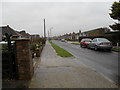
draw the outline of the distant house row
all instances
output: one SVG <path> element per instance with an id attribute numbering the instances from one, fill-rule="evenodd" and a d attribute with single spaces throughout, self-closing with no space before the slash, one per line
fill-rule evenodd
<path id="1" fill-rule="evenodd" d="M 73 32 L 73 33 L 66 34 L 56 37 L 55 38 L 55 39 L 59 39 L 59 40 L 63 39 L 68 40 L 74 40 L 79 39 L 79 35 L 81 34 L 77 33 Z"/>
<path id="2" fill-rule="evenodd" d="M 83 32 L 82 33 L 80 29 L 78 33 L 72 32 L 74 33 L 65 34 L 54 38 L 56 39 L 60 39 L 73 40 L 78 40 L 80 36 L 81 37 L 85 37 L 96 36 L 101 36 L 106 33 L 111 31 L 109 30 L 111 29 L 104 27 L 106 28 L 98 28 L 96 29 Z"/>
<path id="3" fill-rule="evenodd" d="M 13 29 L 8 25 L 6 26 L 4 26 L 0 27 L 0 32 L 1 32 L 0 36 L 0 40 L 4 40 L 5 38 L 5 34 L 8 33 L 9 35 L 13 35 L 10 37 L 14 39 L 15 38 L 24 38 L 31 39 L 35 37 L 41 37 L 37 34 L 33 35 L 28 34 L 30 33 L 25 33 L 27 32 L 23 30 L 21 31 L 17 31 Z"/>

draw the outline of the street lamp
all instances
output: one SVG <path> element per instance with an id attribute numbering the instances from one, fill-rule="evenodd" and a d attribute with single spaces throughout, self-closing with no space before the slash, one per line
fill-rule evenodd
<path id="1" fill-rule="evenodd" d="M 53 27 L 51 27 L 50 30 L 50 37 L 52 37 L 52 31 Z"/>

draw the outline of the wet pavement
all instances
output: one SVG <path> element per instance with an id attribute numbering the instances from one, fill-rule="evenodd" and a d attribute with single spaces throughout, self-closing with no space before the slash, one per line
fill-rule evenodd
<path id="1" fill-rule="evenodd" d="M 91 68 L 86 67 L 82 64 L 81 63 L 77 58 L 73 57 L 65 58 L 58 56 L 55 51 L 48 42 L 47 42 L 43 50 L 41 55 L 41 59 L 38 62 L 36 70 L 32 79 L 30 83 L 29 88 L 117 88 L 117 87 L 113 82 L 109 81 L 105 78 L 95 71 L 90 69 Z"/>

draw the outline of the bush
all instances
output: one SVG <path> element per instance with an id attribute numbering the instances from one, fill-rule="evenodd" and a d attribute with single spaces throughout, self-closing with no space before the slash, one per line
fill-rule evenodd
<path id="1" fill-rule="evenodd" d="M 36 48 L 37 48 L 36 43 L 31 43 L 30 48 L 33 52 L 34 52 Z"/>
<path id="2" fill-rule="evenodd" d="M 11 51 L 9 51 L 8 46 L 7 44 L 2 44 L 1 51 L 2 49 L 2 53 L 7 52 L 14 52 L 15 54 L 14 50 L 15 52 L 14 45 L 11 46 Z"/>
<path id="3" fill-rule="evenodd" d="M 38 43 L 43 45 L 44 43 L 45 45 L 46 39 L 44 38 L 32 38 L 31 42 L 34 43 Z"/>
<path id="4" fill-rule="evenodd" d="M 46 41 L 46 39 L 44 38 L 32 38 L 30 46 L 30 48 L 32 52 L 32 56 L 34 59 L 34 52 L 38 58 L 39 57 L 43 47 Z"/>
<path id="5" fill-rule="evenodd" d="M 106 33 L 104 36 L 112 42 L 114 46 L 116 46 L 118 42 L 120 46 L 120 31 L 117 32 L 114 32 Z"/>

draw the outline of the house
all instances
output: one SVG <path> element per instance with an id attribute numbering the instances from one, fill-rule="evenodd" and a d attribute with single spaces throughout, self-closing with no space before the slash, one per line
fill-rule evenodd
<path id="1" fill-rule="evenodd" d="M 98 28 L 93 30 L 92 30 L 80 33 L 80 37 L 83 36 L 101 36 L 107 32 L 111 31 L 106 28 Z"/>
<path id="2" fill-rule="evenodd" d="M 110 29 L 106 27 L 102 28 L 98 28 L 96 29 L 83 32 L 82 33 L 80 29 L 78 33 L 76 33 L 74 32 L 69 34 L 65 34 L 61 36 L 58 37 L 58 39 L 62 39 L 71 40 L 79 40 L 79 37 L 89 37 L 93 36 L 91 37 L 97 36 L 101 36 L 108 32 L 110 32 Z"/>
<path id="3" fill-rule="evenodd" d="M 79 38 L 79 34 L 80 36 L 79 32 L 77 33 L 73 32 L 73 33 L 66 34 L 59 36 L 58 35 L 58 39 L 60 39 L 71 40 L 75 41 L 73 40 L 78 40 Z"/>
<path id="4" fill-rule="evenodd" d="M 13 35 L 11 37 L 12 39 L 25 38 L 31 39 L 31 35 L 30 34 L 25 32 L 26 31 L 19 31 L 21 32 L 17 31 L 16 31 L 13 29 L 8 25 L 6 26 L 4 26 L 0 27 L 0 33 L 1 31 L 0 40 L 2 37 L 2 40 L 4 40 L 6 36 L 5 35 L 7 32 L 9 35 Z"/>
<path id="5" fill-rule="evenodd" d="M 65 34 L 58 37 L 58 39 L 62 40 L 61 39 L 69 40 L 71 37 L 71 33 L 69 34 Z"/>
<path id="6" fill-rule="evenodd" d="M 40 35 L 38 34 L 34 34 L 30 36 L 33 38 L 40 38 Z"/>
<path id="7" fill-rule="evenodd" d="M 5 38 L 5 34 L 8 33 L 9 35 L 13 35 L 10 37 L 15 38 L 19 38 L 19 34 L 12 29 L 9 25 L 5 26 L 0 27 L 0 32 L 2 32 L 2 36 L 1 36 L 3 40 Z"/>
<path id="8" fill-rule="evenodd" d="M 25 33 L 27 32 L 25 31 L 24 30 L 19 32 L 17 31 L 19 34 L 19 36 L 22 36 L 19 38 L 26 38 L 31 39 L 31 35 L 29 33 Z"/>

